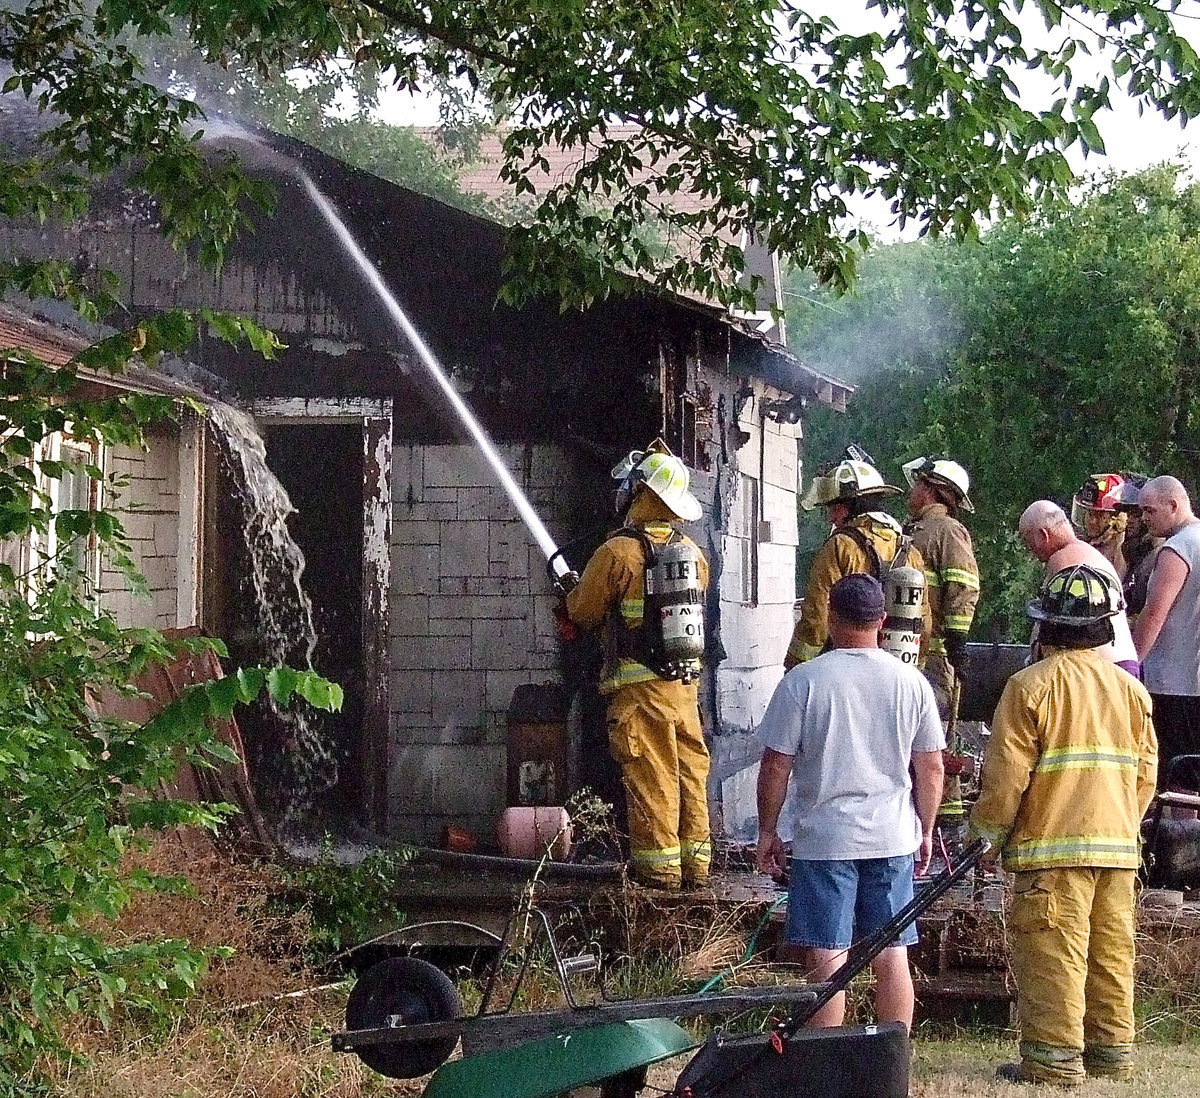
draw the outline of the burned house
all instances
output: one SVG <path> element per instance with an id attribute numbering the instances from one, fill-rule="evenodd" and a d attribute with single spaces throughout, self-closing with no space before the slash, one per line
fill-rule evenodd
<path id="1" fill-rule="evenodd" d="M 408 841 L 434 844 L 451 824 L 488 838 L 509 795 L 510 715 L 532 703 L 530 719 L 547 727 L 553 766 L 538 792 L 553 797 L 614 777 L 589 689 L 594 652 L 564 650 L 554 629 L 546 558 L 375 287 L 357 268 L 304 187 L 302 169 L 329 200 L 486 429 L 508 469 L 573 566 L 580 567 L 608 528 L 612 464 L 660 434 L 688 465 L 705 515 L 688 531 L 710 557 L 715 579 L 708 604 L 709 668 L 701 693 L 714 759 L 711 798 L 718 826 L 731 835 L 753 826 L 754 729 L 779 676 L 793 618 L 800 419 L 806 400 L 844 406 L 848 387 L 802 366 L 780 346 L 720 309 L 640 284 L 578 313 L 545 299 L 512 309 L 498 299 L 505 244 L 503 227 L 363 173 L 290 139 L 238 137 L 231 144 L 277 185 L 278 198 L 215 273 L 164 243 L 150 210 L 115 188 L 100 195 L 88 221 L 67 226 L 0 225 L 4 253 L 67 256 L 84 265 L 116 271 L 130 316 L 202 306 L 248 315 L 277 331 L 287 348 L 273 361 L 204 336 L 191 353 L 224 400 L 250 410 L 266 441 L 266 459 L 296 508 L 287 524 L 305 556 L 304 580 L 317 632 L 313 665 L 346 688 L 347 709 L 322 731 L 338 776 L 321 801 L 325 811 Z M 149 531 L 145 563 L 164 574 L 160 608 L 129 607 L 130 620 L 199 625 L 226 639 L 236 659 L 259 659 L 252 634 L 265 594 L 249 583 L 244 533 L 251 520 L 230 469 L 230 439 L 189 413 L 141 460 L 167 473 L 154 518 L 138 515 Z M 533 694 L 518 687 L 559 684 Z"/>

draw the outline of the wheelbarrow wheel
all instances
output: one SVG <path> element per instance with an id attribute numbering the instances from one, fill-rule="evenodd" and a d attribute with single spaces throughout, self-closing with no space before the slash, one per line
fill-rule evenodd
<path id="1" fill-rule="evenodd" d="M 436 966 L 414 957 L 395 957 L 383 961 L 369 968 L 353 987 L 347 1003 L 346 1022 L 348 1031 L 386 1026 L 390 1017 L 398 1016 L 406 1025 L 453 1020 L 461 1015 L 461 1004 L 452 981 Z M 362 1047 L 354 1051 L 369 1068 L 390 1078 L 415 1078 L 432 1072 L 449 1058 L 458 1041 L 458 1034 L 419 1041 L 403 1041 Z"/>

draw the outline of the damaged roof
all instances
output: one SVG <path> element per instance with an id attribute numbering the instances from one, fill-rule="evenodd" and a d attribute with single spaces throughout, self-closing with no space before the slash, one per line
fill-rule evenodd
<path id="1" fill-rule="evenodd" d="M 357 169 L 297 139 L 215 120 L 207 126 L 212 147 L 231 146 L 240 154 L 253 153 L 252 142 L 263 142 L 276 157 L 303 167 L 341 208 L 384 275 L 409 307 L 444 337 L 446 357 L 485 370 L 497 360 L 496 331 L 530 328 L 535 342 L 553 328 L 561 358 L 605 364 L 589 352 L 579 319 L 561 314 L 555 301 L 534 301 L 515 311 L 497 301 L 505 246 L 505 228 L 495 220 L 464 211 Z M 698 314 L 729 335 L 729 367 L 737 373 L 763 378 L 779 389 L 842 410 L 853 387 L 802 364 L 785 346 L 765 337 L 721 307 L 666 291 L 644 279 L 632 279 L 637 288 L 630 297 L 600 302 L 589 311 L 592 330 L 610 328 L 613 316 L 655 312 L 667 320 Z M 295 200 L 296 179 L 287 180 L 277 165 L 250 162 L 246 171 L 271 176 L 294 196 L 288 200 L 289 216 L 264 220 L 238 244 L 251 257 L 289 249 L 298 255 L 297 284 L 304 292 L 327 295 L 359 320 L 362 333 L 387 327 L 371 316 L 358 281 L 333 278 L 320 240 Z M 0 157 L 32 153 L 38 132 L 54 123 L 16 92 L 0 96 Z M 199 275 L 190 275 L 171 292 L 181 295 L 171 304 L 194 307 L 185 295 L 200 284 Z M 99 189 L 125 208 L 118 178 Z M 405 256 L 422 255 L 420 270 Z M 104 203 L 102 195 L 96 204 L 98 214 Z"/>

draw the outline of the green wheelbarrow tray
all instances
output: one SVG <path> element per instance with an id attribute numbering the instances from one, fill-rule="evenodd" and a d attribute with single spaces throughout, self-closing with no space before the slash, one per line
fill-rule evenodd
<path id="1" fill-rule="evenodd" d="M 421 1098 L 546 1098 L 664 1060 L 698 1047 L 699 1040 L 671 1020 L 661 1018 L 636 1020 L 577 1030 L 520 1043 L 505 1049 L 448 1062 L 435 1071 Z"/>

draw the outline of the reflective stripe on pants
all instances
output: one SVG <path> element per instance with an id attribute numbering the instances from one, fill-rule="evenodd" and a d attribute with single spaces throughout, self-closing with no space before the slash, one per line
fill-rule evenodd
<path id="1" fill-rule="evenodd" d="M 677 888 L 684 876 L 690 881 L 703 881 L 708 874 L 710 856 L 707 787 L 709 762 L 698 711 L 697 686 L 656 680 L 624 687 L 608 699 L 608 735 L 612 756 L 621 766 L 627 804 L 632 862 L 635 875 L 651 883 Z"/>

